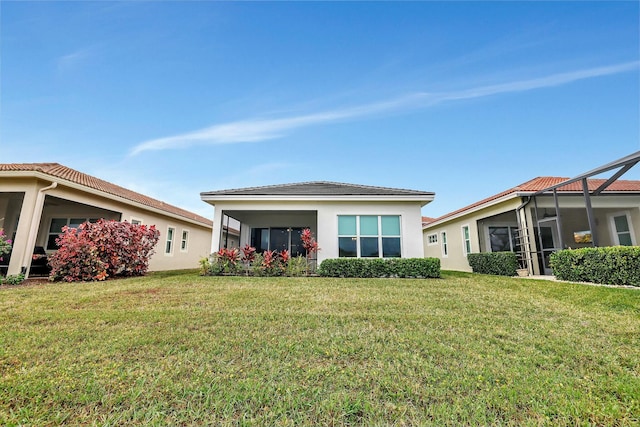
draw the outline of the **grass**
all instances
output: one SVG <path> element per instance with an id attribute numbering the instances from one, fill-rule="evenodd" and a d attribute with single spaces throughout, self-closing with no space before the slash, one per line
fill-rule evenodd
<path id="1" fill-rule="evenodd" d="M 192 272 L 154 273 L 148 277 L 87 284 L 49 284 L 0 288 L 0 425 L 159 425 L 440 425 L 639 425 L 640 408 L 640 291 L 446 272 L 441 279 L 428 280 L 287 278 L 200 277 Z"/>

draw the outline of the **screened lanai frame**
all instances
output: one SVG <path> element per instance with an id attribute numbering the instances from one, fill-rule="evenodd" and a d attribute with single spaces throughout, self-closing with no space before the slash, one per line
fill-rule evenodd
<path id="1" fill-rule="evenodd" d="M 522 258 L 528 265 L 528 270 L 532 272 L 533 257 L 541 253 L 543 247 L 541 227 L 544 218 L 539 218 L 537 202 L 537 196 L 553 194 L 558 240 L 558 246 L 563 249 L 564 243 L 562 239 L 563 231 L 559 202 L 558 189 L 577 182 L 581 182 L 586 213 L 591 235 L 591 243 L 593 247 L 599 247 L 599 238 L 597 232 L 596 222 L 591 202 L 591 197 L 599 195 L 633 167 L 640 162 L 640 150 L 629 155 L 559 183 L 540 190 L 528 196 L 526 200 L 516 209 L 517 219 L 527 218 L 522 215 L 524 209 L 533 201 L 534 205 L 534 218 L 537 237 L 536 245 L 539 249 L 535 252 L 531 251 L 529 244 L 527 253 L 522 254 Z M 589 191 L 587 179 L 613 170 L 617 170 L 594 191 Z M 548 268 L 544 255 L 542 257 L 543 270 Z M 522 225 L 520 229 L 527 229 Z"/>

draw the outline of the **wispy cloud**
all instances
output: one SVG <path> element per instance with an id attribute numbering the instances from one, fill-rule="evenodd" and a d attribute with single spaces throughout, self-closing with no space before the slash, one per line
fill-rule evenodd
<path id="1" fill-rule="evenodd" d="M 81 49 L 74 52 L 58 57 L 56 61 L 58 72 L 64 72 L 76 67 L 77 66 L 88 57 L 90 53 L 90 49 Z"/>
<path id="2" fill-rule="evenodd" d="M 418 109 L 458 100 L 481 98 L 500 94 L 515 93 L 562 85 L 585 79 L 617 74 L 638 69 L 640 61 L 624 63 L 574 71 L 531 79 L 471 88 L 462 90 L 436 93 L 418 92 L 388 100 L 364 105 L 292 117 L 268 119 L 257 118 L 220 124 L 192 132 L 141 142 L 130 151 L 131 156 L 147 151 L 185 148 L 196 145 L 213 145 L 264 141 L 282 137 L 295 129 L 315 125 L 369 117 L 379 114 Z"/>

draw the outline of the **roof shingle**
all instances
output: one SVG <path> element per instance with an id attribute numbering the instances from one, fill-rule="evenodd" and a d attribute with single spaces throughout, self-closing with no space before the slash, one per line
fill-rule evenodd
<path id="1" fill-rule="evenodd" d="M 214 196 L 218 195 L 223 196 L 235 195 L 240 196 L 429 196 L 433 196 L 434 192 L 428 192 L 413 190 L 384 187 L 370 186 L 333 182 L 322 181 L 317 181 L 313 182 L 306 182 L 264 186 L 212 191 L 201 193 L 201 196 Z"/>

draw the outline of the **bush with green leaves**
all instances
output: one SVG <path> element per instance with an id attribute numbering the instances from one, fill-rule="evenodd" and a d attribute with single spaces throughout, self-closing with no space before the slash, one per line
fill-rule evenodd
<path id="1" fill-rule="evenodd" d="M 376 278 L 385 277 L 414 278 L 440 278 L 440 260 L 436 258 L 393 258 L 389 259 L 373 258 L 338 258 L 336 259 L 327 259 L 323 260 L 319 267 L 318 272 L 320 276 L 329 277 Z"/>
<path id="2" fill-rule="evenodd" d="M 25 279 L 25 278 L 24 274 L 18 274 L 16 275 L 9 275 L 5 277 L 0 277 L 0 284 L 9 285 L 18 285 L 22 283 Z"/>
<path id="3" fill-rule="evenodd" d="M 298 277 L 302 276 L 307 275 L 308 261 L 305 256 L 299 255 L 300 256 L 290 258 L 288 262 L 286 267 L 285 274 L 290 277 Z"/>
<path id="4" fill-rule="evenodd" d="M 468 262 L 474 273 L 508 276 L 514 276 L 517 274 L 518 264 L 517 257 L 514 252 L 486 252 L 484 253 L 471 253 L 467 255 Z"/>
<path id="5" fill-rule="evenodd" d="M 604 247 L 561 250 L 550 255 L 550 264 L 556 277 L 561 280 L 617 285 L 640 286 L 640 246 L 617 246 L 613 247 Z"/>

